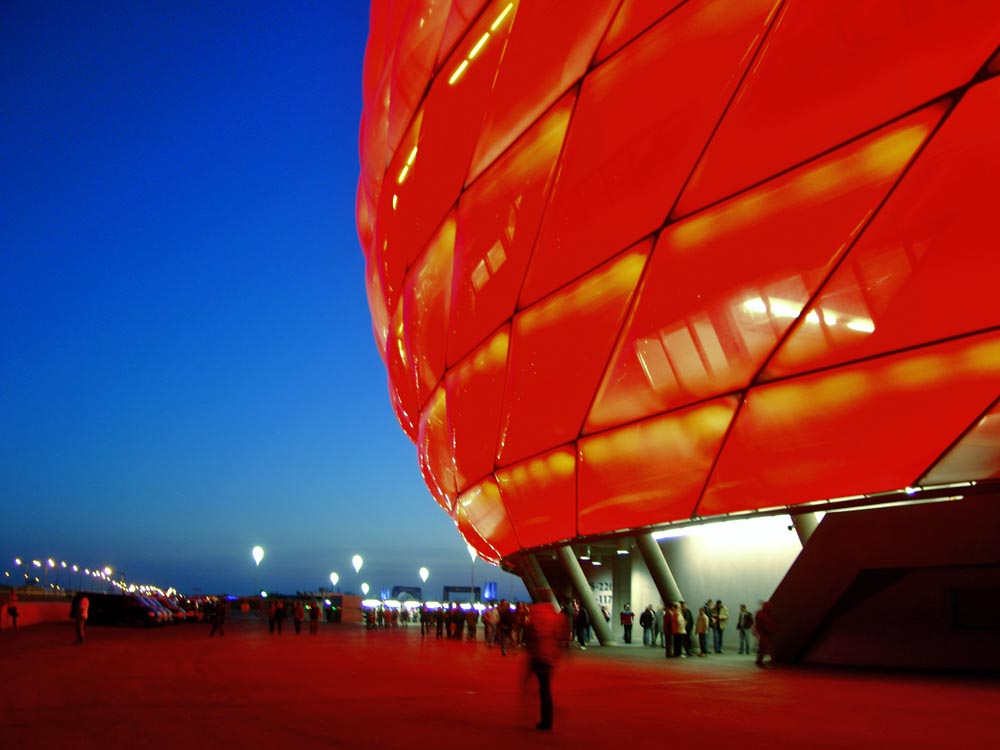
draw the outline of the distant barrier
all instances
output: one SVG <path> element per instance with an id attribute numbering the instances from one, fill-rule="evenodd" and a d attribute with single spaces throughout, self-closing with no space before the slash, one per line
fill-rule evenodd
<path id="1" fill-rule="evenodd" d="M 16 603 L 18 613 L 17 622 L 18 628 L 50 622 L 69 622 L 70 601 L 35 601 L 22 599 Z M 4 605 L 0 614 L 0 629 L 5 631 L 13 628 L 13 621 L 9 614 L 8 607 Z"/>

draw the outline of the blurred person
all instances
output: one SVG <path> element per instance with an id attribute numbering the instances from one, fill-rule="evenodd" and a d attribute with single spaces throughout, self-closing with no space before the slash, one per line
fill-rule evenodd
<path id="1" fill-rule="evenodd" d="M 321 603 L 317 600 L 312 602 L 309 609 L 309 629 L 310 635 L 316 635 L 318 631 Z"/>
<path id="2" fill-rule="evenodd" d="M 708 657 L 707 640 L 707 636 L 710 624 L 710 620 L 705 607 L 701 607 L 695 625 L 695 632 L 698 638 L 699 646 L 698 657 Z"/>
<path id="3" fill-rule="evenodd" d="M 497 638 L 500 644 L 501 654 L 506 655 L 508 646 L 510 643 L 514 625 L 514 613 L 511 608 L 506 599 L 501 599 L 499 606 L 499 617 L 497 627 Z"/>
<path id="4" fill-rule="evenodd" d="M 85 629 L 85 625 L 89 615 L 89 599 L 85 593 L 81 593 L 79 601 L 77 602 L 75 616 L 77 645 L 81 645 L 84 643 Z"/>
<path id="5" fill-rule="evenodd" d="M 737 628 L 739 639 L 739 654 L 751 654 L 750 638 L 750 634 L 754 621 L 753 615 L 750 613 L 745 604 L 740 604 L 737 619 Z"/>
<path id="6" fill-rule="evenodd" d="M 652 643 L 653 625 L 655 617 L 652 603 L 648 605 L 641 613 L 639 619 L 639 623 L 643 633 L 643 645 L 648 647 Z"/>
<path id="7" fill-rule="evenodd" d="M 629 603 L 626 603 L 620 615 L 620 623 L 623 628 L 624 643 L 629 644 L 632 642 L 632 630 L 635 614 L 631 609 Z"/>
<path id="8" fill-rule="evenodd" d="M 293 605 L 293 621 L 295 634 L 300 636 L 301 628 L 305 618 L 305 609 L 301 600 L 296 600 Z"/>
<path id="9" fill-rule="evenodd" d="M 277 621 L 277 600 L 272 600 L 268 603 L 267 614 L 269 630 L 269 634 L 273 635 L 276 629 Z"/>
<path id="10" fill-rule="evenodd" d="M 211 638 L 217 631 L 222 638 L 224 635 L 224 624 L 226 616 L 226 603 L 224 598 L 220 598 L 214 603 L 211 616 L 212 627 L 210 631 Z"/>
<path id="11" fill-rule="evenodd" d="M 587 632 L 590 625 L 590 620 L 589 615 L 585 607 L 578 601 L 574 601 L 574 627 L 576 639 L 580 649 L 587 650 Z"/>
<path id="12" fill-rule="evenodd" d="M 529 657 L 529 674 L 533 674 L 537 680 L 539 688 L 540 710 L 540 721 L 536 726 L 537 730 L 550 731 L 553 725 L 553 702 L 551 690 L 552 673 L 558 660 L 561 639 L 565 620 L 552 603 L 546 602 L 530 605 L 528 618 L 525 627 L 525 643 Z"/>
<path id="13" fill-rule="evenodd" d="M 672 656 L 685 659 L 687 655 L 684 649 L 684 645 L 685 629 L 686 625 L 680 603 L 673 603 L 670 610 L 671 626 L 671 632 L 673 644 L 673 651 Z M 666 651 L 670 652 L 669 647 Z"/>
<path id="14" fill-rule="evenodd" d="M 659 608 L 653 612 L 652 639 L 652 644 L 655 648 L 661 645 L 663 636 L 663 617 L 664 609 L 661 603 Z"/>
<path id="15" fill-rule="evenodd" d="M 495 604 L 489 607 L 483 614 L 483 618 L 487 647 L 492 648 L 496 639 L 497 625 L 499 618 L 499 614 Z"/>
<path id="16" fill-rule="evenodd" d="M 760 610 L 756 613 L 753 628 L 756 632 L 758 640 L 758 650 L 755 662 L 757 666 L 762 667 L 775 665 L 771 648 L 772 640 L 778 628 L 778 624 L 771 610 L 771 605 L 770 601 L 763 601 Z M 770 661 L 765 665 L 764 658 L 770 654 Z"/>
<path id="17" fill-rule="evenodd" d="M 728 610 L 724 605 L 721 600 L 717 600 L 712 611 L 713 635 L 713 645 L 715 653 L 719 654 L 723 653 L 723 637 L 729 615 Z"/>
<path id="18" fill-rule="evenodd" d="M 685 625 L 685 631 L 683 644 L 686 656 L 694 656 L 692 641 L 692 633 L 694 625 L 694 616 L 690 609 L 687 607 L 685 602 L 681 600 L 680 606 Z"/>

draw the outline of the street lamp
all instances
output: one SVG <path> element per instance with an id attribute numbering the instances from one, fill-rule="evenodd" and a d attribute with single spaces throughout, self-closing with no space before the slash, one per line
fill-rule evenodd
<path id="1" fill-rule="evenodd" d="M 352 558 L 352 565 L 356 573 L 359 573 L 364 561 L 361 555 L 355 554 Z"/>
<path id="2" fill-rule="evenodd" d="M 369 592 L 370 588 L 368 583 L 364 582 L 361 583 L 361 588 L 363 595 L 367 596 Z"/>
<path id="3" fill-rule="evenodd" d="M 474 604 L 474 564 L 477 556 L 477 552 L 474 546 L 467 543 L 467 549 L 469 553 L 471 561 L 470 570 L 470 604 Z"/>
<path id="4" fill-rule="evenodd" d="M 429 570 L 425 567 L 421 567 L 418 572 L 419 572 L 419 576 L 422 582 L 425 584 L 429 576 Z"/>
<path id="5" fill-rule="evenodd" d="M 329 578 L 332 585 L 335 589 L 339 581 L 339 574 L 335 572 L 331 572 Z"/>
<path id="6" fill-rule="evenodd" d="M 264 556 L 264 549 L 259 545 L 257 545 L 252 548 L 251 554 L 255 563 L 254 574 L 254 595 L 255 599 L 262 598 L 263 594 L 259 587 L 258 574 L 259 566 Z M 261 616 L 263 619 L 263 607 L 261 604 L 260 611 Z"/>

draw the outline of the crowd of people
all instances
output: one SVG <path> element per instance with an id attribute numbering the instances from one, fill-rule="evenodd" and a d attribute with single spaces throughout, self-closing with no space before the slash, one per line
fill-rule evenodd
<path id="1" fill-rule="evenodd" d="M 657 611 L 650 603 L 639 616 L 639 624 L 643 632 L 643 646 L 663 647 L 668 658 L 706 657 L 712 654 L 724 654 L 725 635 L 731 618 L 728 609 L 722 601 L 709 599 L 695 613 L 682 601 L 661 605 Z M 776 628 L 768 602 L 763 602 L 756 615 L 752 614 L 745 604 L 740 604 L 734 622 L 738 640 L 738 655 L 757 653 L 757 664 L 764 667 L 764 658 L 769 654 L 770 638 Z M 619 616 L 625 642 L 630 643 L 634 613 L 627 603 Z M 752 647 L 755 639 L 758 648 Z"/>

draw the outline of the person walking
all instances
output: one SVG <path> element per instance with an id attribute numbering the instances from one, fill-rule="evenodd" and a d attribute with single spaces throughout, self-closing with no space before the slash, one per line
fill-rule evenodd
<path id="1" fill-rule="evenodd" d="M 620 615 L 620 622 L 623 628 L 624 642 L 629 645 L 632 641 L 632 631 L 635 614 L 631 609 L 629 603 L 626 603 Z"/>
<path id="2" fill-rule="evenodd" d="M 652 604 L 648 604 L 639 617 L 639 623 L 643 633 L 643 645 L 647 646 L 651 645 L 652 635 L 653 631 L 654 613 Z"/>
<path id="3" fill-rule="evenodd" d="M 300 636 L 301 628 L 305 618 L 305 609 L 301 600 L 296 600 L 293 605 L 293 622 L 295 634 Z"/>
<path id="4" fill-rule="evenodd" d="M 214 604 L 211 615 L 212 626 L 210 632 L 210 637 L 214 636 L 217 631 L 221 639 L 224 635 L 224 624 L 226 616 L 226 606 L 225 599 L 220 597 Z"/>
<path id="5" fill-rule="evenodd" d="M 745 604 L 740 604 L 737 620 L 737 628 L 739 640 L 738 654 L 751 654 L 750 637 L 750 632 L 754 622 L 753 615 L 750 613 Z"/>
<path id="6" fill-rule="evenodd" d="M 538 683 L 540 706 L 540 721 L 536 725 L 536 729 L 549 732 L 553 726 L 553 702 L 551 690 L 552 673 L 558 659 L 564 624 L 564 620 L 553 604 L 546 601 L 530 606 L 528 618 L 525 627 L 525 643 L 529 656 L 529 672 L 535 676 Z"/>
<path id="7" fill-rule="evenodd" d="M 89 615 L 89 599 L 85 593 L 80 596 L 80 600 L 76 603 L 75 616 L 77 644 L 83 646 L 85 634 L 85 625 Z"/>
<path id="8" fill-rule="evenodd" d="M 581 650 L 586 650 L 587 646 L 587 634 L 590 623 L 589 615 L 587 611 L 580 602 L 574 602 L 575 613 L 574 618 L 574 628 L 577 641 Z"/>
<path id="9" fill-rule="evenodd" d="M 18 598 L 16 590 L 12 589 L 7 601 L 7 612 L 11 622 L 12 629 L 17 631 L 17 623 L 19 614 L 18 605 Z"/>
<path id="10" fill-rule="evenodd" d="M 309 629 L 310 635 L 317 635 L 320 615 L 320 610 L 321 604 L 317 599 L 316 601 L 312 602 L 309 609 Z"/>
<path id="11" fill-rule="evenodd" d="M 755 662 L 758 667 L 773 666 L 774 662 L 771 646 L 772 640 L 777 630 L 778 625 L 771 611 L 771 604 L 768 600 L 761 604 L 761 609 L 756 613 L 754 627 L 756 631 L 758 640 L 758 650 Z M 771 656 L 770 662 L 766 665 L 763 660 L 767 655 Z"/>

